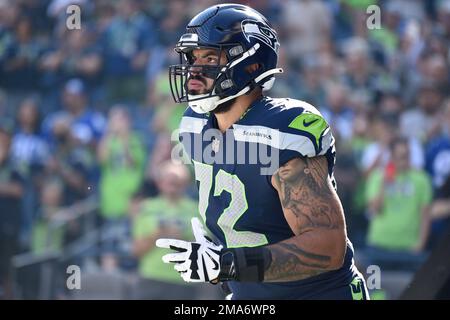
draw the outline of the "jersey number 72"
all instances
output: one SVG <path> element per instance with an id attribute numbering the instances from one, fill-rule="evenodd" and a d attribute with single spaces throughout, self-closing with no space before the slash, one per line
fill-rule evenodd
<path id="1" fill-rule="evenodd" d="M 229 174 L 221 168 L 215 176 L 214 190 L 213 197 L 219 197 L 224 191 L 229 193 L 231 197 L 230 205 L 220 214 L 217 224 L 222 230 L 225 238 L 227 248 L 246 247 L 253 247 L 265 245 L 269 242 L 264 234 L 248 231 L 238 231 L 234 229 L 237 222 L 248 209 L 248 205 L 244 185 L 237 175 Z M 206 212 L 208 207 L 213 178 L 213 166 L 195 161 L 193 161 L 196 180 L 199 181 L 199 212 L 206 224 Z"/>

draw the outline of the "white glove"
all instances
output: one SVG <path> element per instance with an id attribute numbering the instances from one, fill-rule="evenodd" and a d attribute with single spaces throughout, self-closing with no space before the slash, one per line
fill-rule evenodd
<path id="1" fill-rule="evenodd" d="M 195 242 L 190 242 L 173 239 L 158 239 L 155 245 L 161 248 L 166 248 L 174 250 L 179 252 L 164 255 L 162 259 L 164 263 L 175 263 L 174 269 L 180 273 L 182 278 L 187 282 L 208 282 L 214 280 L 219 276 L 220 270 L 220 258 L 223 247 L 212 242 L 207 236 L 202 224 L 198 218 L 192 218 L 191 221 L 193 233 L 195 238 Z"/>

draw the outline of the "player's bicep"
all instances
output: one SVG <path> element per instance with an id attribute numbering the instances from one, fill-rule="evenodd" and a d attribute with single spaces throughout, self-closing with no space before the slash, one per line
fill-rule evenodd
<path id="1" fill-rule="evenodd" d="M 311 230 L 318 229 L 344 229 L 344 222 L 342 206 L 333 188 L 328 175 L 328 163 L 324 156 L 309 158 L 295 158 L 289 161 L 278 169 L 276 173 L 272 176 L 272 184 L 278 192 L 285 217 L 294 234 L 298 235 Z"/>

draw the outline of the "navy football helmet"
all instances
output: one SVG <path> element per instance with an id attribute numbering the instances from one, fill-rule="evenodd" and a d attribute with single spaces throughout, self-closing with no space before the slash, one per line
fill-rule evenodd
<path id="1" fill-rule="evenodd" d="M 195 16 L 188 24 L 186 33 L 182 35 L 175 48 L 176 52 L 180 54 L 180 64 L 169 66 L 170 85 L 173 97 L 176 102 L 187 102 L 196 113 L 204 113 L 212 111 L 220 104 L 247 93 L 258 85 L 265 91 L 271 88 L 275 79 L 274 74 L 283 72 L 281 68 L 277 68 L 279 42 L 275 31 L 264 16 L 255 10 L 247 6 L 235 4 L 223 4 L 210 7 Z M 226 55 L 227 63 L 221 66 L 219 61 L 216 65 L 193 65 L 191 53 L 195 49 L 213 49 L 218 51 L 219 57 L 222 52 Z M 211 90 L 203 94 L 188 94 L 187 83 L 193 72 L 214 80 Z M 253 64 L 257 64 L 258 68 L 251 73 L 248 67 Z"/>

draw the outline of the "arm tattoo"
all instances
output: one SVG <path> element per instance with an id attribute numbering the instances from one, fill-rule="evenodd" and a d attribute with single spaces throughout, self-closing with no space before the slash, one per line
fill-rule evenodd
<path id="1" fill-rule="evenodd" d="M 265 281 L 288 281 L 299 280 L 317 275 L 326 271 L 327 271 L 330 266 L 331 256 L 317 254 L 302 250 L 294 243 L 288 243 L 284 241 L 270 247 L 270 250 L 272 254 L 272 262 L 269 268 L 265 273 Z"/>
<path id="2" fill-rule="evenodd" d="M 272 261 L 265 273 L 265 281 L 288 281 L 304 279 L 336 268 L 334 262 L 343 250 L 336 250 L 336 244 L 340 245 L 339 249 L 345 248 L 345 225 L 342 208 L 329 179 L 327 161 L 325 157 L 304 158 L 297 158 L 290 161 L 279 169 L 273 177 L 273 183 L 279 193 L 282 207 L 286 218 L 296 236 L 281 242 L 267 246 L 272 255 Z"/>

